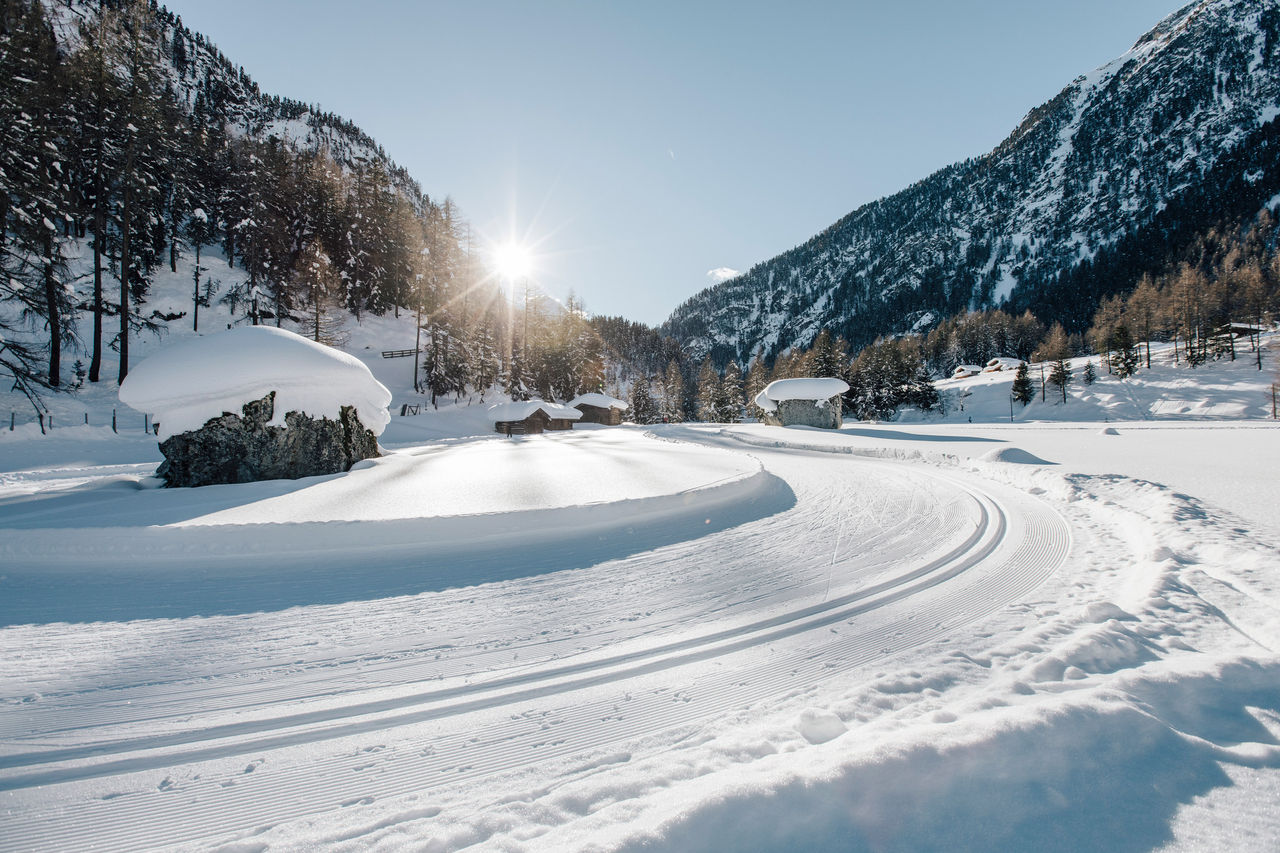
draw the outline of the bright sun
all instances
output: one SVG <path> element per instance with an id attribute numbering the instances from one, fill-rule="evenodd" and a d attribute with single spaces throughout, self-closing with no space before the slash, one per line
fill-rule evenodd
<path id="1" fill-rule="evenodd" d="M 515 244 L 506 244 L 496 248 L 493 254 L 493 262 L 499 275 L 506 279 L 513 281 L 527 275 L 531 268 L 531 259 L 529 251 L 525 247 Z"/>

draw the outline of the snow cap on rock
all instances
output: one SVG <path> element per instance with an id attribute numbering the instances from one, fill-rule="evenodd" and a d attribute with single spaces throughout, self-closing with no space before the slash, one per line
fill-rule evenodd
<path id="1" fill-rule="evenodd" d="M 120 400 L 134 409 L 153 415 L 159 424 L 159 440 L 201 428 L 206 422 L 225 413 L 240 414 L 243 405 L 276 392 L 272 425 L 284 426 L 286 414 L 295 411 L 315 417 L 339 418 L 341 406 L 354 406 L 362 425 L 376 436 L 381 434 L 390 420 L 391 392 L 375 379 L 367 367 L 355 357 L 283 329 L 264 326 L 246 326 L 211 335 L 187 338 L 163 349 L 135 366 L 119 389 Z"/>
<path id="2" fill-rule="evenodd" d="M 844 393 L 849 390 L 848 384 L 838 378 L 793 378 L 777 380 L 769 384 L 762 393 L 770 400 L 777 402 L 788 400 L 826 400 Z"/>

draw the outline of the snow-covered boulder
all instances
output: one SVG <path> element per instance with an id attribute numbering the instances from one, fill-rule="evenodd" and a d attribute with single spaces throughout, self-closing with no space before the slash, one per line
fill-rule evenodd
<path id="1" fill-rule="evenodd" d="M 189 486 L 301 477 L 345 471 L 358 460 L 378 455 L 376 438 L 388 424 L 391 393 L 355 357 L 281 329 L 259 325 L 180 341 L 137 365 L 120 388 L 121 402 L 154 416 L 165 461 L 157 472 L 171 486 Z"/>
<path id="2" fill-rule="evenodd" d="M 763 419 L 765 423 L 784 426 L 803 425 L 822 428 L 837 429 L 842 425 L 842 396 L 849 388 L 848 384 L 837 378 L 811 378 L 778 379 L 768 385 L 755 399 L 755 403 L 764 413 Z"/>

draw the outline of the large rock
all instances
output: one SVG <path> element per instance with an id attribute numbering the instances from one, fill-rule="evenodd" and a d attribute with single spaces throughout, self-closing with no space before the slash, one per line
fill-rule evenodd
<path id="1" fill-rule="evenodd" d="M 842 404 L 840 396 L 834 396 L 830 399 L 817 401 L 796 399 L 778 401 L 776 411 L 764 413 L 762 420 L 767 424 L 782 426 L 800 425 L 828 429 L 839 429 L 842 425 Z"/>
<path id="2" fill-rule="evenodd" d="M 274 416 L 275 391 L 263 398 L 244 404 L 241 415 L 227 412 L 208 421 L 199 429 L 174 435 L 161 442 L 160 447 L 165 459 L 156 473 L 171 487 L 197 486 L 295 478 L 344 472 L 359 460 L 379 456 L 376 436 L 362 424 L 353 406 L 342 406 L 338 420 L 291 411 L 286 414 L 284 427 L 268 425 Z"/>

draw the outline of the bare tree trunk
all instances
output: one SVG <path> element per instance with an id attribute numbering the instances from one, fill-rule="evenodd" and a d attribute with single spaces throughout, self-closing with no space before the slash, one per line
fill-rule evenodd
<path id="1" fill-rule="evenodd" d="M 92 352 L 88 379 L 94 384 L 100 380 L 102 357 L 103 316 L 105 308 L 104 304 L 102 242 L 105 238 L 105 220 L 102 197 L 103 189 L 100 173 L 94 180 L 97 185 L 95 203 L 95 233 L 93 251 L 94 279 L 93 330 Z"/>
<path id="2" fill-rule="evenodd" d="M 49 383 L 52 387 L 58 387 L 60 383 L 61 339 L 62 333 L 57 279 L 55 273 L 55 247 L 52 231 L 44 228 L 44 282 L 51 342 L 50 346 Z"/>
<path id="3" fill-rule="evenodd" d="M 120 316 L 119 363 L 118 382 L 122 384 L 128 374 L 129 364 L 129 271 L 131 263 L 130 252 L 131 233 L 130 220 L 132 204 L 132 188 L 126 185 L 122 210 L 122 234 L 120 268 L 120 287 L 119 310 Z M 127 182 L 132 173 L 133 150 L 131 145 L 125 172 Z"/>
<path id="4" fill-rule="evenodd" d="M 200 261 L 201 247 L 197 240 L 195 247 L 194 283 L 193 304 L 193 332 L 198 331 L 198 319 L 200 303 Z"/>

